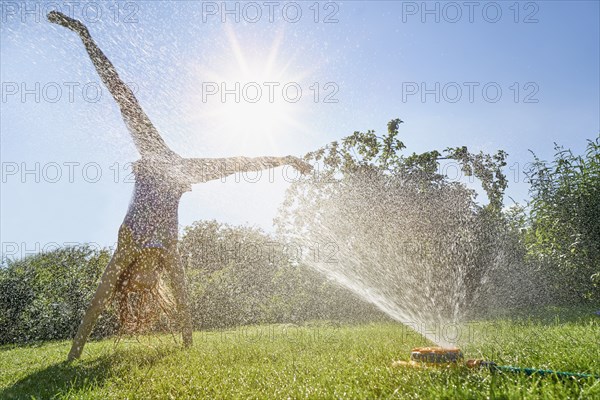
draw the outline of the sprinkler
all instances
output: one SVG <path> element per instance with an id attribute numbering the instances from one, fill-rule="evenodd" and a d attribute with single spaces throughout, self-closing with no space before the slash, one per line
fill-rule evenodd
<path id="1" fill-rule="evenodd" d="M 498 365 L 492 361 L 473 359 L 465 361 L 461 350 L 457 348 L 429 347 L 418 347 L 411 350 L 410 361 L 395 361 L 391 366 L 396 367 L 427 368 L 434 367 L 450 368 L 455 367 L 466 367 L 470 369 L 489 369 L 491 373 L 499 372 L 521 373 L 526 375 L 553 376 L 564 378 L 589 378 L 600 379 L 598 375 L 580 373 L 564 372 L 544 369 L 524 368 Z"/>
<path id="2" fill-rule="evenodd" d="M 398 367 L 402 366 L 419 368 L 432 367 L 451 367 L 461 365 L 464 359 L 463 355 L 460 349 L 456 348 L 428 347 L 418 347 L 411 350 L 410 361 L 396 361 L 391 366 Z"/>

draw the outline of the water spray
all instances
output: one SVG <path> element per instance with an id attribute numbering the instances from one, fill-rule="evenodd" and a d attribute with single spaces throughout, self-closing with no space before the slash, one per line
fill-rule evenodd
<path id="1" fill-rule="evenodd" d="M 470 359 L 465 362 L 463 354 L 461 350 L 457 348 L 429 347 L 418 347 L 411 350 L 410 361 L 395 361 L 391 366 L 396 367 L 423 368 L 439 367 L 450 368 L 465 367 L 471 369 L 489 369 L 491 373 L 499 372 L 524 374 L 528 376 L 532 375 L 547 376 L 555 376 L 561 378 L 566 378 L 585 379 L 589 378 L 600 379 L 599 375 L 580 373 L 564 372 L 545 369 L 526 368 L 498 365 L 492 361 L 477 359 Z"/>

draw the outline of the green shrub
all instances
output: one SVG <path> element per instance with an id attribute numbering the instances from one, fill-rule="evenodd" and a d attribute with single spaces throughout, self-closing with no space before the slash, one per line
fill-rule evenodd
<path id="1" fill-rule="evenodd" d="M 8 260 L 0 272 L 0 343 L 22 343 L 45 340 L 65 339 L 73 337 L 87 305 L 91 299 L 99 280 L 100 276 L 109 260 L 110 254 L 107 250 L 97 250 L 87 246 L 63 248 L 30 256 L 14 261 Z M 114 333 L 116 328 L 114 314 L 110 308 L 98 322 L 93 333 L 93 337 L 101 337 Z"/>

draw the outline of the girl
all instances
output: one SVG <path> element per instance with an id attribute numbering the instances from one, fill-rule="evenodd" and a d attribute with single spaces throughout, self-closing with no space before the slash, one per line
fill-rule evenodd
<path id="1" fill-rule="evenodd" d="M 89 335 L 97 319 L 114 294 L 117 298 L 121 323 L 131 322 L 132 316 L 130 294 L 138 294 L 137 309 L 143 308 L 146 301 L 152 296 L 167 313 L 170 302 L 161 279 L 162 271 L 169 276 L 174 293 L 177 314 L 181 327 L 184 346 L 189 347 L 192 343 L 192 325 L 186 292 L 184 272 L 177 247 L 178 235 L 178 207 L 180 198 L 193 184 L 219 179 L 237 172 L 254 171 L 290 164 L 304 174 L 310 173 L 312 166 L 294 157 L 262 157 L 204 158 L 184 159 L 169 148 L 140 106 L 132 91 L 120 78 L 115 68 L 95 43 L 84 24 L 59 12 L 53 11 L 48 14 L 48 20 L 72 30 L 79 35 L 98 74 L 119 106 L 124 121 L 142 158 L 134 164 L 135 185 L 133 197 L 124 220 L 119 230 L 117 247 L 102 277 L 99 285 L 79 327 L 68 356 L 69 360 L 79 358 Z"/>

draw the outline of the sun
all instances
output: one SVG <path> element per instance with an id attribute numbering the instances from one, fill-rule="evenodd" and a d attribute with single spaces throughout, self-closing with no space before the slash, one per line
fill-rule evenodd
<path id="1" fill-rule="evenodd" d="M 286 137 L 290 132 L 303 129 L 300 119 L 302 112 L 302 98 L 310 97 L 303 82 L 308 72 L 299 73 L 291 67 L 293 59 L 284 63 L 279 59 L 280 49 L 283 38 L 282 32 L 276 35 L 269 48 L 263 49 L 257 47 L 253 48 L 246 43 L 242 45 L 231 27 L 226 26 L 225 31 L 229 47 L 218 64 L 224 68 L 217 70 L 201 71 L 201 103 L 199 107 L 200 117 L 207 128 L 218 133 L 220 143 L 250 153 L 257 151 L 273 151 L 285 145 Z"/>

